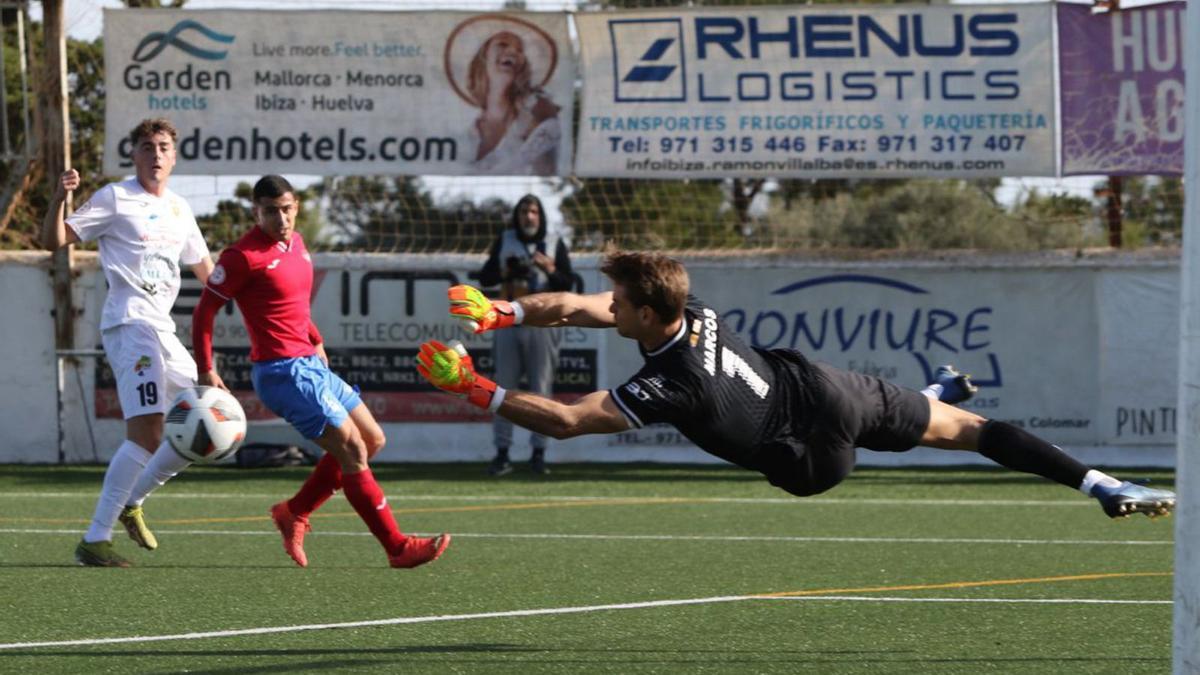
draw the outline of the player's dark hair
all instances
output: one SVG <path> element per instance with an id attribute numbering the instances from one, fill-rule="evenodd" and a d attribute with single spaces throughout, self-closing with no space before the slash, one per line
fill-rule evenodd
<path id="1" fill-rule="evenodd" d="M 281 176 L 277 175 L 265 175 L 254 185 L 252 193 L 252 201 L 257 203 L 260 198 L 275 199 L 279 198 L 289 193 L 296 195 L 295 190 L 288 180 Z"/>
<path id="2" fill-rule="evenodd" d="M 170 121 L 165 118 L 149 118 L 141 121 L 130 133 L 130 139 L 134 148 L 138 146 L 139 142 L 144 138 L 149 138 L 159 133 L 165 133 L 171 137 L 173 143 L 177 143 L 178 134 L 177 130 Z"/>
<path id="3" fill-rule="evenodd" d="M 689 277 L 683 265 L 672 258 L 656 253 L 611 251 L 607 254 L 601 268 L 602 273 L 624 288 L 631 303 L 636 307 L 647 306 L 654 310 L 663 322 L 670 322 L 682 316 L 689 290 Z"/>

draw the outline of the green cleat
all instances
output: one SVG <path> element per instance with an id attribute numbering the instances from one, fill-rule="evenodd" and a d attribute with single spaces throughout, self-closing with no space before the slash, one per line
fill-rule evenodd
<path id="1" fill-rule="evenodd" d="M 143 507 L 139 506 L 125 506 L 118 518 L 131 539 L 139 546 L 147 550 L 155 550 L 158 546 L 156 538 L 146 525 L 144 519 Z"/>
<path id="2" fill-rule="evenodd" d="M 130 561 L 116 553 L 111 541 L 89 542 L 81 541 L 77 546 L 74 554 L 77 563 L 82 566 L 107 567 L 114 567 L 127 568 L 132 566 Z"/>

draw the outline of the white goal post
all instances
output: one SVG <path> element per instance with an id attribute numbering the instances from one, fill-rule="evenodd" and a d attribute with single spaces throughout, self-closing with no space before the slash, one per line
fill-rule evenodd
<path id="1" fill-rule="evenodd" d="M 1177 454 L 1176 474 L 1179 497 L 1175 535 L 1174 620 L 1173 673 L 1180 675 L 1200 672 L 1200 0 L 1191 0 L 1185 10 L 1185 110 L 1184 211 L 1180 325 L 1181 333 L 1179 371 Z"/>

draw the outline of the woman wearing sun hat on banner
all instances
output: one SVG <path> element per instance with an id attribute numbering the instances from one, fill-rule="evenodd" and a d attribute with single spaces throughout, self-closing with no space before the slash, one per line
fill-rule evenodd
<path id="1" fill-rule="evenodd" d="M 561 109 L 544 90 L 557 66 L 557 46 L 546 32 L 529 22 L 509 15 L 483 15 L 468 20 L 458 25 L 447 40 L 444 58 L 447 77 L 456 93 L 480 112 L 466 132 L 464 156 L 481 174 L 552 175 L 556 173 L 562 131 L 558 115 Z"/>

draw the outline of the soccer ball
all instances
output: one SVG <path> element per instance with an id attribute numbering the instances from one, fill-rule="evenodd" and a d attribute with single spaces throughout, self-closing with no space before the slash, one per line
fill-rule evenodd
<path id="1" fill-rule="evenodd" d="M 247 427 L 245 414 L 240 404 L 229 392 L 215 387 L 197 386 L 182 391 L 173 401 L 165 420 L 165 436 L 173 448 L 183 456 L 197 462 L 212 463 L 233 455 L 244 439 Z"/>

